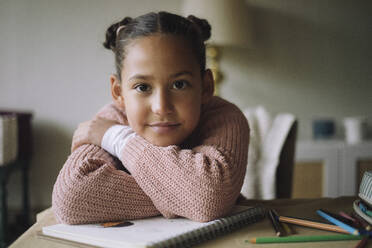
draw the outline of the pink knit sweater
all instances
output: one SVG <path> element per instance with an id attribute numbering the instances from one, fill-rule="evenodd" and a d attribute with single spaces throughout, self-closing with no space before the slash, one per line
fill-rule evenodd
<path id="1" fill-rule="evenodd" d="M 180 146 L 157 147 L 139 136 L 132 139 L 127 143 L 119 160 L 113 157 L 100 147 L 88 144 L 76 148 L 68 158 L 58 176 L 53 190 L 52 205 L 56 218 L 60 222 L 71 224 L 89 223 L 142 218 L 161 214 L 168 218 L 179 216 L 202 222 L 211 220 L 227 214 L 234 204 L 239 195 L 244 178 L 248 152 L 249 134 L 248 122 L 240 110 L 234 105 L 218 97 L 214 97 L 208 103 L 203 106 L 199 125 L 186 141 Z M 96 115 L 127 124 L 125 114 L 113 105 L 109 104 Z M 131 173 L 123 171 L 123 166 Z"/>

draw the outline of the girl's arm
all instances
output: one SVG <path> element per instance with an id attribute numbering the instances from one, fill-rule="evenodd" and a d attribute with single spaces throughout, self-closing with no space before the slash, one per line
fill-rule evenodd
<path id="1" fill-rule="evenodd" d="M 87 144 L 79 144 L 73 141 L 73 152 L 68 158 L 58 176 L 53 190 L 52 199 L 52 207 L 58 221 L 63 223 L 74 224 L 93 223 L 120 220 L 141 218 L 158 215 L 160 214 L 150 199 L 137 184 L 134 178 L 123 170 L 123 166 L 120 162 L 98 146 Z M 123 124 L 125 123 L 120 115 L 111 107 L 107 107 L 98 116 L 112 119 Z"/>
<path id="2" fill-rule="evenodd" d="M 160 147 L 153 145 L 139 136 L 130 139 L 124 148 L 120 159 L 142 189 L 151 199 L 158 210 L 167 217 L 176 215 L 186 217 L 198 221 L 208 221 L 223 216 L 231 209 L 239 195 L 244 178 L 247 159 L 249 136 L 249 127 L 246 119 L 239 109 L 233 105 L 216 97 L 213 102 L 206 106 L 201 117 L 200 126 L 183 147 L 177 146 Z"/>

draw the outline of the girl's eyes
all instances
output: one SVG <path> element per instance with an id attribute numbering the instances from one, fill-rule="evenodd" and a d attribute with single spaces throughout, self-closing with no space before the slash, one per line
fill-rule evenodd
<path id="1" fill-rule="evenodd" d="M 179 81 L 175 81 L 172 86 L 173 89 L 181 90 L 186 88 L 186 87 L 190 85 L 187 81 L 183 80 L 177 80 Z"/>
<path id="2" fill-rule="evenodd" d="M 150 90 L 150 86 L 146 84 L 139 84 L 135 86 L 134 89 L 141 93 L 142 93 L 146 92 Z"/>
<path id="3" fill-rule="evenodd" d="M 179 80 L 174 82 L 173 81 L 171 88 L 177 90 L 182 90 L 190 86 L 190 83 L 187 81 L 183 80 Z M 145 83 L 142 83 L 135 85 L 134 88 L 137 92 L 142 93 L 146 93 L 150 91 L 151 90 L 151 86 Z"/>

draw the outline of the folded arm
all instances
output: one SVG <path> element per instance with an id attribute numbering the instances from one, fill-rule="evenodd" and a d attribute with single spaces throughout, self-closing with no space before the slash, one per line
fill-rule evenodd
<path id="1" fill-rule="evenodd" d="M 217 106 L 203 112 L 200 123 L 202 123 L 186 142 L 180 146 L 161 147 L 153 145 L 141 137 L 137 135 L 127 141 L 119 157 L 122 163 L 131 175 L 119 170 L 112 156 L 98 146 L 90 145 L 82 145 L 78 137 L 74 137 L 73 148 L 74 152 L 64 166 L 57 180 L 53 195 L 53 204 L 55 211 L 62 222 L 70 222 L 81 216 L 77 223 L 87 222 L 108 221 L 107 212 L 112 219 L 138 218 L 156 215 L 160 213 L 167 217 L 181 216 L 198 221 L 208 221 L 223 216 L 231 209 L 239 195 L 244 178 L 247 159 L 249 136 L 249 129 L 247 121 L 242 113 L 233 105 L 220 102 Z M 106 109 L 104 118 L 115 120 L 122 124 L 126 124 L 120 118 L 120 113 L 111 106 Z M 87 213 L 94 213 L 94 217 L 87 221 L 81 217 Z M 75 204 L 84 194 L 84 207 L 76 208 L 80 204 Z M 106 196 L 97 200 L 96 191 Z M 94 147 L 94 153 L 85 149 L 89 147 Z M 61 218 L 65 216 L 70 216 L 68 220 Z M 97 161 L 93 158 L 105 157 Z M 69 206 L 70 202 L 74 202 L 75 206 Z"/>
<path id="2" fill-rule="evenodd" d="M 97 146 L 91 145 L 82 145 L 71 154 L 59 174 L 53 190 L 52 205 L 57 220 L 64 223 L 73 224 L 92 223 L 110 221 L 141 218 L 158 215 L 159 211 L 156 209 L 151 200 L 142 190 L 135 181 L 133 177 L 119 168 L 121 163 L 115 160 L 106 152 Z"/>
<path id="3" fill-rule="evenodd" d="M 204 116 L 199 132 L 195 134 L 201 143 L 188 149 L 183 149 L 179 146 L 160 147 L 153 145 L 141 137 L 136 136 L 127 142 L 120 157 L 123 164 L 130 172 L 138 184 L 151 199 L 158 210 L 166 217 L 180 216 L 199 221 L 208 221 L 223 216 L 231 209 L 239 195 L 244 178 L 247 159 L 249 136 L 249 128 L 246 120 L 239 110 L 230 110 L 224 114 L 212 113 L 208 116 Z"/>
<path id="4" fill-rule="evenodd" d="M 150 199 L 138 185 L 132 176 L 126 172 L 121 162 L 99 147 L 91 144 L 78 144 L 76 140 L 73 144 L 73 151 L 65 163 L 58 176 L 53 189 L 52 200 L 52 207 L 58 221 L 63 223 L 74 224 L 93 223 L 129 219 L 135 219 L 158 215 L 160 214 Z M 119 118 L 112 118 L 117 121 L 123 123 Z"/>

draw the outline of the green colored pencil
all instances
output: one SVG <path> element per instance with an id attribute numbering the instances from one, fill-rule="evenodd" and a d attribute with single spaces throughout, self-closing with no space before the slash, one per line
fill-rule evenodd
<path id="1" fill-rule="evenodd" d="M 360 235 L 359 235 L 337 234 L 339 235 L 328 235 L 300 236 L 298 235 L 282 237 L 260 237 L 251 239 L 250 241 L 246 240 L 246 242 L 257 243 L 257 244 L 272 243 L 279 243 L 300 242 L 309 242 L 328 241 L 332 241 L 353 240 L 360 240 L 364 238 L 364 236 Z"/>

